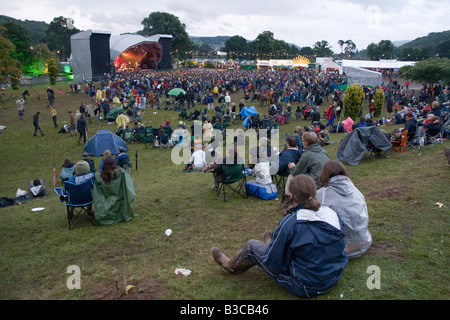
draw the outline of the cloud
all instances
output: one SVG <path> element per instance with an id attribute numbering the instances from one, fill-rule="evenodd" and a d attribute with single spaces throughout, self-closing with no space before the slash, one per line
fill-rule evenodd
<path id="1" fill-rule="evenodd" d="M 340 48 L 337 44 L 337 40 L 352 40 L 359 50 L 365 49 L 370 43 L 388 39 L 393 41 L 402 40 L 411 40 L 429 33 L 448 30 L 448 21 L 450 0 L 407 0 L 403 1 L 379 0 L 375 2 L 371 0 L 323 0 L 319 1 L 275 0 L 245 1 L 240 0 L 216 1 L 192 0 L 170 0 L 151 2 L 142 1 L 137 5 L 115 0 L 102 0 L 94 1 L 88 0 L 67 1 L 39 0 L 38 4 L 30 0 L 22 0 L 2 3 L 2 14 L 16 18 L 51 22 L 54 17 L 62 16 L 74 18 L 77 29 L 85 30 L 89 29 L 109 31 L 117 34 L 142 30 L 141 21 L 152 12 L 167 12 L 176 16 L 185 24 L 188 34 L 192 36 L 228 36 L 239 35 L 249 40 L 253 40 L 264 31 L 274 32 L 274 38 L 301 46 L 313 46 L 316 41 L 327 40 L 336 52 L 340 52 Z"/>

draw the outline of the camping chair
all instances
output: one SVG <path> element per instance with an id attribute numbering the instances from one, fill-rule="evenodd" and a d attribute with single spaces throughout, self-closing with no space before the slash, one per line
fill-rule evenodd
<path id="1" fill-rule="evenodd" d="M 285 193 L 285 188 L 288 176 L 289 176 L 289 172 L 285 172 L 287 173 L 281 174 L 278 173 L 272 176 L 273 182 L 276 184 L 277 190 L 281 190 L 282 192 L 281 199 L 284 199 Z"/>
<path id="2" fill-rule="evenodd" d="M 124 136 L 124 141 L 127 143 L 132 143 L 134 141 L 133 136 L 133 132 L 131 131 L 125 131 Z"/>
<path id="3" fill-rule="evenodd" d="M 413 149 L 418 151 L 423 145 L 424 147 L 425 139 L 425 135 L 423 129 L 423 123 L 421 122 L 417 122 L 416 130 L 414 138 L 410 141 L 408 142 L 408 146 L 414 147 L 413 148 Z"/>
<path id="4" fill-rule="evenodd" d="M 218 196 L 221 194 L 224 202 L 230 200 L 232 196 L 236 193 L 240 194 L 244 199 L 248 198 L 244 188 L 246 180 L 246 177 L 243 172 L 244 168 L 244 164 L 235 164 L 233 165 L 223 165 L 223 169 L 225 174 L 225 180 L 220 182 L 217 195 Z M 231 192 L 227 197 L 226 193 L 227 188 Z"/>
<path id="5" fill-rule="evenodd" d="M 132 165 L 129 157 L 128 154 L 124 153 L 118 156 L 118 165 L 122 168 L 129 173 L 130 173 Z"/>
<path id="6" fill-rule="evenodd" d="M 424 137 L 425 139 L 425 144 L 443 143 L 444 133 L 443 126 L 441 125 L 440 124 L 439 131 L 435 136 L 429 134 L 425 131 Z"/>
<path id="7" fill-rule="evenodd" d="M 145 141 L 146 132 L 145 129 L 141 127 L 142 128 L 139 128 L 136 132 L 136 141 Z"/>
<path id="8" fill-rule="evenodd" d="M 70 230 L 76 227 L 80 221 L 84 219 L 90 222 L 94 225 L 98 225 L 98 223 L 95 219 L 94 214 L 92 208 L 93 199 L 92 197 L 93 179 L 88 179 L 82 183 L 78 184 L 65 181 L 63 184 L 67 198 L 66 204 L 67 212 L 67 216 Z"/>
<path id="9" fill-rule="evenodd" d="M 144 132 L 145 132 L 143 139 L 145 143 L 145 148 L 147 149 L 151 147 L 154 139 L 152 126 L 148 126 L 150 127 L 146 127 Z"/>
<path id="10" fill-rule="evenodd" d="M 408 151 L 408 135 L 407 137 L 408 130 L 403 130 L 402 134 L 401 139 L 400 141 L 391 141 L 392 145 L 391 151 L 395 151 L 400 152 Z"/>
<path id="11" fill-rule="evenodd" d="M 166 133 L 160 133 L 159 140 L 159 145 L 160 149 L 161 149 L 165 148 L 170 149 L 169 142 L 169 135 Z"/>

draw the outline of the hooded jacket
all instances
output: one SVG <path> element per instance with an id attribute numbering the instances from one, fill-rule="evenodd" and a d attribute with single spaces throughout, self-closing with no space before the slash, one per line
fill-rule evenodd
<path id="1" fill-rule="evenodd" d="M 327 152 L 323 149 L 319 143 L 315 143 L 305 148 L 301 157 L 297 165 L 292 168 L 291 169 L 290 173 L 294 176 L 301 174 L 305 174 L 311 176 L 315 180 L 317 188 L 321 186 L 319 179 L 323 166 L 329 159 Z"/>
<path id="2" fill-rule="evenodd" d="M 341 277 L 348 260 L 344 250 L 344 234 L 342 230 L 342 223 L 336 213 L 328 207 L 321 206 L 317 212 L 307 209 L 297 209 L 283 218 L 273 233 L 273 237 L 262 257 L 262 262 L 266 272 L 277 275 L 284 275 L 289 278 L 292 292 L 304 297 L 313 297 L 331 289 Z M 278 276 L 279 283 L 283 277 Z"/>
<path id="3" fill-rule="evenodd" d="M 317 192 L 317 198 L 323 206 L 328 206 L 338 214 L 344 225 L 346 250 L 348 258 L 357 258 L 366 252 L 372 243 L 372 238 L 368 228 L 369 217 L 368 210 L 364 197 L 361 192 L 357 189 L 349 178 L 345 176 L 336 176 L 331 178 L 327 187 L 320 188 Z"/>
<path id="4" fill-rule="evenodd" d="M 279 162 L 278 173 L 280 175 L 285 176 L 289 174 L 288 164 L 291 163 L 297 164 L 300 159 L 303 152 L 303 150 L 299 149 L 284 149 L 279 155 L 279 159 L 278 157 Z"/>

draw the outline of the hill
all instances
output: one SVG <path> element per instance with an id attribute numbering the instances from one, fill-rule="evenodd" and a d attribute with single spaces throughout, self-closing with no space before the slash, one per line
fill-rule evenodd
<path id="1" fill-rule="evenodd" d="M 225 42 L 230 38 L 230 36 L 226 36 L 206 37 L 191 36 L 189 37 L 191 41 L 191 42 L 200 46 L 204 43 L 208 45 L 215 50 L 219 50 L 225 46 Z M 290 46 L 293 46 L 299 50 L 302 48 L 292 43 L 286 43 Z M 248 40 L 247 38 L 247 42 L 250 42 L 254 40 Z"/>
<path id="2" fill-rule="evenodd" d="M 437 53 L 441 57 L 445 57 L 450 58 L 450 30 L 446 31 L 440 32 L 434 32 L 430 33 L 426 36 L 417 38 L 414 40 L 406 43 L 398 47 L 398 49 L 403 50 L 406 48 L 415 48 L 417 49 L 428 48 L 429 52 L 431 56 L 435 56 Z"/>
<path id="3" fill-rule="evenodd" d="M 225 46 L 225 42 L 230 38 L 230 36 L 226 36 L 206 37 L 197 37 L 191 36 L 189 37 L 191 41 L 192 42 L 200 46 L 204 43 L 208 45 L 215 50 L 219 50 Z"/>
<path id="4" fill-rule="evenodd" d="M 32 41 L 34 43 L 38 42 L 44 35 L 45 37 L 45 32 L 48 28 L 48 24 L 47 23 L 43 21 L 25 20 L 20 20 L 10 17 L 2 15 L 0 15 L 0 25 L 10 21 L 16 22 L 22 26 L 29 30 Z"/>

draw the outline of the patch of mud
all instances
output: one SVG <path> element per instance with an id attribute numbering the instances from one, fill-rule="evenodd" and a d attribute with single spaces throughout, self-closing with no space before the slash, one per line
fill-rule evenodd
<path id="1" fill-rule="evenodd" d="M 399 196 L 403 194 L 408 192 L 411 189 L 408 187 L 402 187 L 398 188 L 391 188 L 375 192 L 372 192 L 366 195 L 366 197 L 371 198 L 387 198 L 392 197 Z"/>
<path id="2" fill-rule="evenodd" d="M 386 255 L 390 258 L 396 260 L 401 260 L 403 259 L 403 255 L 399 252 L 396 246 L 391 244 L 376 244 L 374 243 L 369 249 L 368 251 L 377 256 L 386 256 Z"/>
<path id="3" fill-rule="evenodd" d="M 119 284 L 117 281 L 113 281 L 109 284 L 101 286 L 95 290 L 93 297 L 94 300 L 154 300 L 159 298 L 166 294 L 167 290 L 164 285 L 156 281 L 152 280 L 141 280 L 139 281 L 134 281 L 134 283 L 127 284 L 127 287 L 123 284 Z M 135 287 L 129 287 L 128 293 L 126 289 L 130 285 Z"/>

